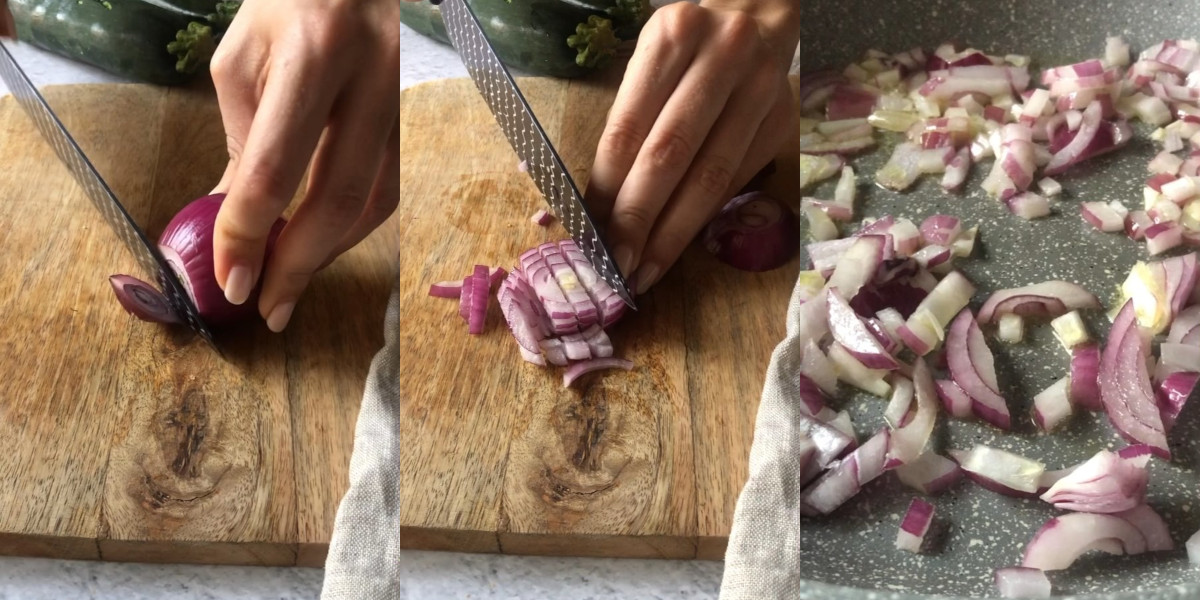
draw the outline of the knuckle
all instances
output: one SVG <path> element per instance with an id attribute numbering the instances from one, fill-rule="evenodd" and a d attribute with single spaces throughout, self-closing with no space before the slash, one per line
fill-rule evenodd
<path id="1" fill-rule="evenodd" d="M 657 169 L 676 169 L 685 165 L 689 162 L 694 154 L 693 143 L 682 134 L 676 131 L 670 131 L 651 144 L 649 151 L 650 166 Z"/>
<path id="2" fill-rule="evenodd" d="M 707 160 L 701 167 L 696 181 L 701 190 L 711 195 L 717 195 L 724 194 L 733 181 L 734 177 L 734 170 L 730 162 L 722 158 L 713 157 Z"/>
<path id="3" fill-rule="evenodd" d="M 656 10 L 652 18 L 656 18 L 657 29 L 668 37 L 674 39 L 679 39 L 695 35 L 703 17 L 705 10 L 689 2 L 676 2 L 664 6 Z"/>
<path id="4" fill-rule="evenodd" d="M 356 187 L 351 186 L 335 189 L 324 197 L 323 204 L 325 208 L 337 222 L 351 221 L 357 218 L 362 212 L 365 201 L 365 194 Z"/>
<path id="5" fill-rule="evenodd" d="M 642 237 L 651 230 L 653 223 L 653 217 L 647 208 L 636 204 L 614 207 L 612 221 L 619 224 L 623 230 L 632 234 L 632 237 Z"/>
<path id="6" fill-rule="evenodd" d="M 722 26 L 721 41 L 727 46 L 733 49 L 745 51 L 751 51 L 757 49 L 761 40 L 758 25 L 754 18 L 743 12 L 734 11 L 726 17 Z"/>
<path id="7" fill-rule="evenodd" d="M 637 156 L 646 138 L 646 133 L 627 119 L 619 117 L 610 122 L 603 135 L 602 146 L 611 154 L 620 159 L 631 160 Z"/>

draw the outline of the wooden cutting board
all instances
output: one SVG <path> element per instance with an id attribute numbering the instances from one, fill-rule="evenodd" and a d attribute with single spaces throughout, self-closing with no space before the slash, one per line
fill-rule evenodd
<path id="1" fill-rule="evenodd" d="M 117 305 L 107 278 L 121 271 L 145 277 L 11 97 L 0 98 L 0 312 L 5 322 L 0 335 L 0 553 L 82 559 L 322 566 L 338 503 L 346 488 L 354 427 L 369 361 L 382 345 L 382 324 L 398 246 L 396 220 L 318 276 L 285 334 L 273 335 L 261 324 L 221 335 L 225 356 L 217 356 L 202 340 L 133 319 Z M 180 206 L 211 189 L 224 168 L 224 135 L 212 89 L 166 89 L 137 85 L 83 85 L 48 88 L 47 98 L 136 219 L 154 238 Z"/>
<path id="2" fill-rule="evenodd" d="M 118 307 L 106 279 L 113 272 L 136 272 L 136 265 L 11 98 L 0 99 L 0 313 L 0 508 L 0 553 L 82 559 L 320 566 L 323 562 L 338 502 L 346 488 L 354 425 L 369 363 L 382 344 L 383 313 L 396 276 L 404 301 L 401 395 L 403 468 L 399 527 L 404 547 L 492 552 L 720 558 L 745 472 L 756 407 L 770 351 L 784 333 L 784 307 L 800 261 L 766 274 L 737 273 L 694 248 L 612 333 L 619 354 L 638 363 L 633 373 L 590 375 L 579 390 L 562 390 L 560 370 L 541 370 L 521 361 L 494 304 L 483 336 L 469 336 L 453 301 L 427 297 L 429 282 L 463 276 L 473 263 L 511 265 L 520 249 L 566 234 L 528 223 L 541 202 L 469 80 L 425 83 L 405 92 L 402 101 L 402 199 L 396 215 L 367 240 L 317 276 L 284 335 L 273 335 L 261 324 L 222 334 L 223 357 L 186 334 L 137 321 Z M 224 141 L 214 94 L 207 88 L 167 90 L 141 85 L 84 85 L 47 88 L 48 99 L 138 222 L 154 237 L 185 201 L 208 192 L 224 167 Z M 529 80 L 522 88 L 583 186 L 615 82 Z M 796 149 L 788 147 L 769 186 L 783 197 L 796 199 Z"/>
<path id="3" fill-rule="evenodd" d="M 721 559 L 737 497 L 745 480 L 756 412 L 771 351 L 784 335 L 786 305 L 800 268 L 799 256 L 783 268 L 760 274 L 741 272 L 721 264 L 696 244 L 639 304 L 639 309 L 610 330 L 618 356 L 633 360 L 636 369 L 592 374 L 575 389 L 563 389 L 560 368 L 539 368 L 522 361 L 495 302 L 491 303 L 485 334 L 472 337 L 457 313 L 457 301 L 428 297 L 429 283 L 465 277 L 475 263 L 511 268 L 520 252 L 538 243 L 567 236 L 558 225 L 545 229 L 532 225 L 527 217 L 544 204 L 468 80 L 426 84 L 406 91 L 402 109 L 402 198 L 400 223 L 399 288 L 406 313 L 400 325 L 401 469 L 401 542 L 403 548 L 532 554 Z M 537 81 L 523 83 L 537 114 L 583 188 L 616 83 Z M 768 190 L 798 205 L 797 148 L 791 143 L 781 154 Z"/>

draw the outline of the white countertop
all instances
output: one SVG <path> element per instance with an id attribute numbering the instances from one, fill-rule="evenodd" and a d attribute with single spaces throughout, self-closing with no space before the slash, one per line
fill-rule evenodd
<path id="1" fill-rule="evenodd" d="M 716 599 L 723 565 L 716 562 L 523 557 L 431 552 L 404 552 L 401 570 L 408 588 L 396 600 L 515 599 L 527 600 L 648 599 Z M 0 600 L 65 600 L 81 598 L 132 600 L 170 598 L 189 600 L 219 598 L 293 600 L 317 598 L 321 588 L 321 569 L 132 564 L 0 557 Z M 454 51 L 405 29 L 402 36 L 401 84 L 405 87 L 430 79 L 467 76 Z M 13 53 L 36 85 L 118 81 L 118 79 L 83 65 L 72 63 L 20 44 Z M 8 93 L 0 82 L 0 96 Z"/>

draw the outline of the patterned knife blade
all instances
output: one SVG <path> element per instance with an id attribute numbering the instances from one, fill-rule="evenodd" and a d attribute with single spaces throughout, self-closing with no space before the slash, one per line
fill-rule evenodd
<path id="1" fill-rule="evenodd" d="M 438 3 L 449 37 L 473 80 L 519 158 L 527 164 L 529 174 L 562 224 L 599 274 L 631 308 L 637 308 L 625 280 L 600 237 L 586 208 L 576 185 L 508 70 L 498 58 L 476 17 L 464 0 L 444 0 Z"/>
<path id="2" fill-rule="evenodd" d="M 173 269 L 129 214 L 29 78 L 19 66 L 4 43 L 0 41 L 0 77 L 50 146 L 87 194 L 96 209 L 136 258 L 143 270 L 157 279 L 164 295 L 190 328 L 215 347 L 212 335 Z"/>

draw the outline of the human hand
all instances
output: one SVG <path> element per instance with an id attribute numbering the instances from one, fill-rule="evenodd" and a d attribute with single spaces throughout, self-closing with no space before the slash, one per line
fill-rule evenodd
<path id="1" fill-rule="evenodd" d="M 7 37 L 12 39 L 16 39 L 16 29 L 13 17 L 7 6 L 7 0 L 0 0 L 0 37 Z"/>
<path id="2" fill-rule="evenodd" d="M 740 188 L 774 157 L 782 143 L 793 133 L 794 106 L 787 74 L 799 36 L 794 0 L 704 0 L 698 6 L 682 1 L 659 8 L 643 28 L 600 139 L 585 198 L 598 222 L 606 224 L 605 234 L 618 266 L 639 295 L 655 284 L 694 238 Z"/>
<path id="3" fill-rule="evenodd" d="M 282 331 L 315 272 L 361 241 L 391 215 L 399 200 L 399 17 L 395 0 L 257 0 L 243 4 L 217 49 L 210 65 L 227 139 L 230 162 L 214 193 L 227 193 L 213 231 L 215 277 L 232 304 L 246 302 L 261 277 L 263 285 L 257 307 L 272 331 Z M 307 167 L 310 171 L 303 198 L 277 240 L 268 264 L 263 264 L 269 230 L 291 202 Z"/>

